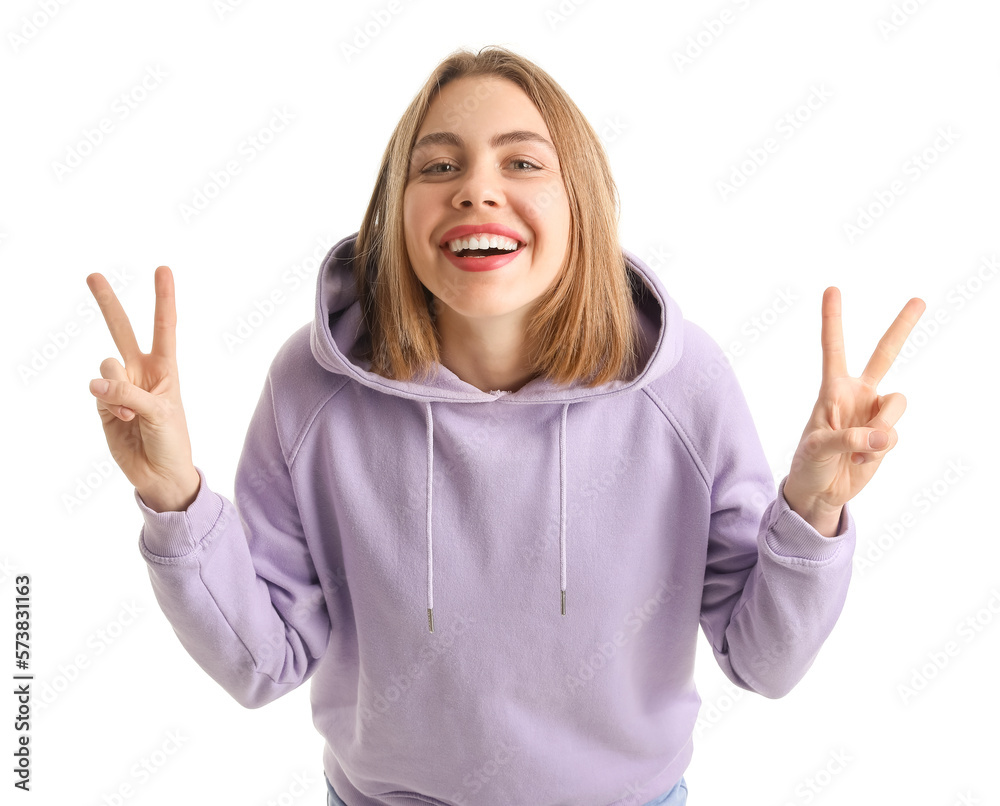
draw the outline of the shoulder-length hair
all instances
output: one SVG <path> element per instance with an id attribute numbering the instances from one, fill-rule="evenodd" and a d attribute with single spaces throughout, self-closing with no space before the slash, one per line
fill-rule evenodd
<path id="1" fill-rule="evenodd" d="M 565 260 L 550 288 L 531 306 L 526 335 L 532 372 L 566 386 L 580 379 L 589 388 L 617 379 L 630 380 L 635 370 L 640 332 L 632 299 L 628 271 L 618 237 L 619 197 L 604 148 L 596 132 L 570 97 L 545 71 L 526 59 L 502 47 L 489 46 L 475 54 L 461 48 L 439 64 L 403 114 L 384 152 L 376 184 L 355 243 L 353 269 L 367 334 L 355 347 L 355 356 L 370 361 L 370 371 L 392 379 L 410 380 L 418 373 L 426 378 L 440 361 L 440 344 L 433 312 L 434 297 L 419 280 L 410 263 L 404 239 L 403 202 L 413 145 L 431 103 L 446 83 L 462 77 L 499 77 L 514 82 L 536 105 L 554 141 L 570 208 L 570 237 Z M 471 94 L 458 114 L 474 112 L 481 99 Z"/>

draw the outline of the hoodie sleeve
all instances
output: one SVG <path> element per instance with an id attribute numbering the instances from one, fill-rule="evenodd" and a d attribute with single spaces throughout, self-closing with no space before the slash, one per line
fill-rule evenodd
<path id="1" fill-rule="evenodd" d="M 158 513 L 145 506 L 137 492 L 135 496 L 145 522 L 140 535 L 140 551 L 145 558 L 156 599 L 185 649 L 203 669 L 245 707 L 257 708 L 296 688 L 311 676 L 328 643 L 331 625 L 318 577 L 305 541 L 287 463 L 277 431 L 270 373 L 250 425 L 238 467 L 235 486 L 235 504 L 210 489 L 200 468 L 201 486 L 196 498 L 186 511 Z"/>
<path id="2" fill-rule="evenodd" d="M 707 359 L 716 370 L 717 379 L 704 392 L 702 411 L 703 461 L 710 486 L 711 518 L 700 622 L 722 670 L 735 684 L 771 698 L 783 697 L 799 682 L 813 662 L 842 611 L 850 581 L 856 529 L 846 504 L 835 537 L 824 537 L 789 507 L 782 494 L 787 476 L 781 480 L 776 496 L 773 479 L 743 393 L 728 362 L 714 341 Z"/>

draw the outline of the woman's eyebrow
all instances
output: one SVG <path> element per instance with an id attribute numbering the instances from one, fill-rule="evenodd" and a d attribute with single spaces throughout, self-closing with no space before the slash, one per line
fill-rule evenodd
<path id="1" fill-rule="evenodd" d="M 526 130 L 516 130 L 497 134 L 490 139 L 489 144 L 493 149 L 522 142 L 534 142 L 542 145 L 556 155 L 556 149 L 550 141 L 538 133 Z M 451 132 L 433 132 L 424 136 L 415 144 L 413 149 L 414 153 L 425 147 L 435 145 L 448 145 L 460 148 L 464 147 L 464 141 L 458 134 Z"/>

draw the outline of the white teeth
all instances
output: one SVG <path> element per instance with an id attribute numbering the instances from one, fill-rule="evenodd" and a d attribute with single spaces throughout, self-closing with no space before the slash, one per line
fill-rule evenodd
<path id="1" fill-rule="evenodd" d="M 504 236 L 483 233 L 479 233 L 465 238 L 457 239 L 447 242 L 452 252 L 457 252 L 468 249 L 484 249 L 489 248 L 513 251 L 518 248 L 518 242 Z"/>

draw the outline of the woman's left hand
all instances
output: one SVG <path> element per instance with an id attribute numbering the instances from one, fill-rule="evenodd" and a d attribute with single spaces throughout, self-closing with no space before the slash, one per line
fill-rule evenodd
<path id="1" fill-rule="evenodd" d="M 868 483 L 886 454 L 898 442 L 894 426 L 905 410 L 906 402 L 901 393 L 878 395 L 876 386 L 890 368 L 911 330 L 925 310 L 925 303 L 919 298 L 910 299 L 881 339 L 860 377 L 848 376 L 843 340 L 840 291 L 831 286 L 823 293 L 821 338 L 823 354 L 822 381 L 818 399 L 793 457 L 783 492 L 790 508 L 806 520 L 822 535 L 833 536 L 837 533 L 842 507 Z"/>

